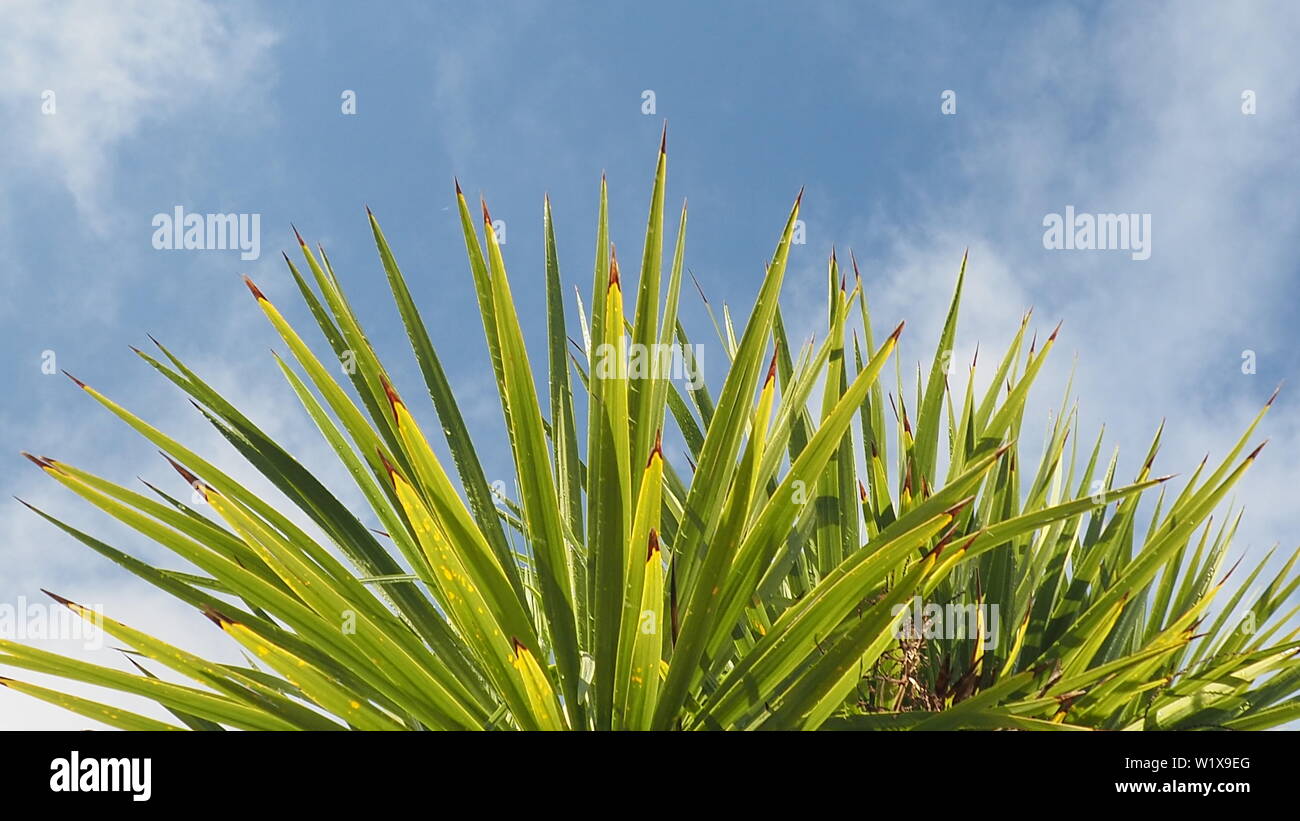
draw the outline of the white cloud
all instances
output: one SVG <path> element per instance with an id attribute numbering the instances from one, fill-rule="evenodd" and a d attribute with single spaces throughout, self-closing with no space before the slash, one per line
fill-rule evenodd
<path id="1" fill-rule="evenodd" d="M 128 139 L 164 119 L 205 106 L 211 111 L 225 110 L 224 120 L 240 119 L 250 87 L 266 77 L 266 57 L 276 37 L 254 18 L 243 14 L 237 26 L 229 22 L 230 12 L 200 0 L 189 0 L 45 3 L 38 0 L 10 0 L 0 9 L 5 35 L 0 41 L 0 106 L 6 125 L 0 144 L 6 145 L 8 171 L 54 177 L 66 186 L 84 220 L 101 232 L 110 224 L 106 194 L 113 178 L 116 150 Z M 55 114 L 42 113 L 43 93 L 54 92 Z"/>
<path id="2" fill-rule="evenodd" d="M 1039 13 L 996 51 L 952 33 L 926 75 L 951 76 L 949 87 L 977 86 L 982 93 L 964 96 L 956 116 L 963 131 L 950 158 L 961 185 L 917 197 L 925 204 L 906 226 L 862 220 L 846 235 L 887 234 L 886 250 L 863 263 L 869 296 L 881 317 L 906 317 L 905 367 L 933 349 L 963 245 L 973 244 L 959 339 L 963 348 L 981 342 L 981 361 L 993 366 L 1023 310 L 1033 305 L 1040 335 L 1064 318 L 1058 350 L 1035 391 L 1040 415 L 1057 406 L 1076 351 L 1079 369 L 1075 380 L 1085 439 L 1106 423 L 1109 441 L 1123 445 L 1121 468 L 1136 467 L 1162 417 L 1169 418 L 1156 470 L 1189 473 L 1207 451 L 1221 459 L 1281 378 L 1294 334 L 1291 303 L 1297 266 L 1292 239 L 1300 226 L 1294 146 L 1299 138 L 1300 75 L 1294 71 L 1293 43 L 1300 34 L 1300 20 L 1283 5 L 1142 5 L 1111 3 L 1091 13 L 1064 5 Z M 1300 445 L 1300 404 L 1289 388 L 1254 439 L 1275 439 L 1238 489 L 1238 499 L 1251 502 L 1234 548 L 1255 557 L 1275 541 L 1294 546 L 1300 522 L 1293 498 L 1300 474 L 1290 456 Z M 1155 251 L 1148 262 L 1131 261 L 1125 252 L 1046 252 L 1041 245 L 1043 216 L 1072 204 L 1081 211 L 1151 213 Z M 1242 375 L 1240 351 L 1255 348 L 1261 361 L 1258 375 Z M 1243 115 L 1240 96 L 1246 88 L 1258 94 L 1259 114 Z"/>
<path id="3" fill-rule="evenodd" d="M 82 222 L 96 234 L 106 235 L 114 224 L 114 181 L 121 172 L 122 154 L 153 129 L 181 117 L 209 116 L 224 121 L 248 120 L 247 110 L 271 75 L 267 59 L 275 37 L 255 15 L 197 0 L 45 3 L 16 0 L 0 7 L 5 35 L 0 41 L 0 114 L 6 125 L 0 133 L 0 163 L 6 175 L 6 198 L 0 200 L 0 232 L 12 236 L 11 211 L 33 191 L 67 191 Z M 227 662 L 240 660 L 223 635 L 194 626 L 203 619 L 186 607 L 112 566 L 11 500 L 0 518 L 0 540 L 7 548 L 6 571 L 0 579 L 0 601 L 41 600 L 40 585 L 90 603 L 104 603 L 110 615 Z M 76 400 L 73 390 L 66 405 L 43 407 L 20 420 L 0 418 L 4 442 L 31 447 L 54 443 L 68 460 L 128 484 L 136 472 L 166 482 L 147 446 L 105 446 L 122 441 L 122 423 Z M 77 504 L 36 469 L 22 470 L 12 460 L 1 481 L 6 496 L 16 494 L 136 555 L 176 567 L 180 562 L 85 506 Z M 220 439 L 173 390 L 164 397 L 160 378 L 154 373 L 148 387 L 104 386 L 136 408 L 171 407 L 158 421 L 214 450 Z M 0 728 L 84 729 L 94 722 L 13 692 L 0 689 Z M 218 373 L 218 381 L 240 386 L 235 399 L 253 405 L 274 430 L 284 415 L 259 401 L 259 385 Z M 124 662 L 109 650 L 89 655 L 74 642 L 45 642 L 49 648 L 120 668 Z M 166 718 L 159 708 L 73 684 L 68 690 Z M 69 301 L 93 289 L 99 311 L 109 292 L 92 284 L 69 290 Z M 53 114 L 42 113 L 44 91 L 53 91 Z M 8 260 L 5 277 L 17 277 L 22 260 Z M 42 676 L 5 672 L 41 683 Z"/>

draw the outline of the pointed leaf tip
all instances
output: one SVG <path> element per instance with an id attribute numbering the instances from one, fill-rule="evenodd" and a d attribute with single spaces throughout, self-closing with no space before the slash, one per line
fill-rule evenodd
<path id="1" fill-rule="evenodd" d="M 380 448 L 376 448 L 377 454 L 379 457 L 383 466 L 391 479 L 400 475 L 388 459 Z"/>
<path id="2" fill-rule="evenodd" d="M 662 428 L 656 429 L 656 435 L 654 445 L 650 453 L 650 456 L 647 462 L 647 469 L 657 454 L 661 460 L 663 458 L 662 443 Z"/>
<path id="3" fill-rule="evenodd" d="M 215 624 L 224 629 L 226 625 L 233 624 L 233 621 L 216 610 L 209 605 L 205 605 L 202 609 L 202 614 Z"/>
<path id="4" fill-rule="evenodd" d="M 894 331 L 890 335 L 889 339 L 896 342 L 900 336 L 903 330 L 906 321 L 901 321 Z"/>
<path id="5" fill-rule="evenodd" d="M 1247 457 L 1246 462 L 1253 461 L 1262 450 L 1268 443 L 1269 439 L 1266 439 Z"/>
<path id="6" fill-rule="evenodd" d="M 1246 555 L 1242 554 L 1217 584 L 1221 587 L 1233 574 L 1244 559 Z M 1197 624 L 1193 625 L 1193 630 L 1199 625 L 1199 620 Z"/>
<path id="7" fill-rule="evenodd" d="M 661 140 L 660 151 L 661 154 L 666 154 L 666 141 L 667 121 L 665 118 L 663 125 L 661 136 Z"/>
<path id="8" fill-rule="evenodd" d="M 1047 340 L 1049 343 L 1054 341 L 1056 338 L 1063 322 L 1063 320 L 1061 320 L 1051 334 Z"/>
<path id="9" fill-rule="evenodd" d="M 53 593 L 41 587 L 41 592 L 53 599 L 60 604 L 71 609 L 80 607 L 80 606 L 68 599 Z"/>
<path id="10" fill-rule="evenodd" d="M 455 188 L 455 192 L 458 197 L 463 195 L 462 189 L 457 177 L 453 177 L 454 184 Z"/>
<path id="11" fill-rule="evenodd" d="M 962 509 L 971 503 L 975 498 L 974 494 L 960 500 L 944 511 L 943 514 L 955 517 Z"/>
<path id="12" fill-rule="evenodd" d="M 492 222 L 488 208 L 485 199 L 481 197 L 481 205 L 483 217 L 485 224 L 490 226 Z"/>
<path id="13" fill-rule="evenodd" d="M 296 227 L 296 226 L 291 223 L 291 227 L 301 247 L 306 248 L 307 246 L 303 238 Z"/>
<path id="14" fill-rule="evenodd" d="M 1271 407 L 1276 399 L 1285 383 L 1284 379 L 1275 389 L 1266 403 L 1265 408 Z"/>
<path id="15" fill-rule="evenodd" d="M 773 383 L 776 377 L 777 369 L 777 364 L 779 349 L 779 342 L 775 342 L 773 352 L 765 380 L 764 384 L 764 388 Z"/>
<path id="16" fill-rule="evenodd" d="M 246 285 L 255 298 L 260 301 L 268 301 L 264 294 L 256 284 L 247 275 L 243 275 L 243 279 Z"/>
<path id="17" fill-rule="evenodd" d="M 709 302 L 698 279 L 691 268 L 688 268 L 688 273 L 691 277 L 693 282 L 702 301 L 708 306 Z"/>
<path id="18" fill-rule="evenodd" d="M 618 263 L 616 254 L 616 250 L 613 244 L 611 244 L 611 257 L 609 286 L 612 287 L 618 286 L 621 290 L 621 283 Z"/>
<path id="19" fill-rule="evenodd" d="M 951 539 L 954 531 L 950 529 L 928 553 L 927 557 L 933 557 L 936 561 L 940 558 Z"/>
<path id="20" fill-rule="evenodd" d="M 647 554 L 646 559 L 648 563 L 656 554 L 660 552 L 660 545 L 657 530 L 652 528 L 649 532 L 649 536 Z"/>
<path id="21" fill-rule="evenodd" d="M 84 389 L 88 386 L 85 383 L 78 379 L 67 371 L 66 370 L 62 370 L 63 373 L 76 384 L 80 388 Z"/>
<path id="22" fill-rule="evenodd" d="M 201 480 L 187 469 L 165 453 L 159 452 L 168 462 L 185 480 L 191 487 L 202 486 Z"/>
<path id="23" fill-rule="evenodd" d="M 390 409 L 393 411 L 395 423 L 397 419 L 397 410 L 399 405 L 403 405 L 402 401 L 386 375 L 381 373 L 380 376 L 381 385 L 390 403 Z"/>

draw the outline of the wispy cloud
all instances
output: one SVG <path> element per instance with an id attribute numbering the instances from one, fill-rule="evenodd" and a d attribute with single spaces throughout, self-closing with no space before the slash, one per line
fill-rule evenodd
<path id="1" fill-rule="evenodd" d="M 122 154 L 140 150 L 156 127 L 187 117 L 191 122 L 245 119 L 271 75 L 270 48 L 277 38 L 255 13 L 237 15 L 200 0 L 47 3 L 17 0 L 0 6 L 5 36 L 0 39 L 0 114 L 6 126 L 0 130 L 0 238 L 16 239 L 17 209 L 64 200 L 69 206 L 55 211 L 79 219 L 86 233 L 63 229 L 61 234 L 92 240 L 122 256 L 113 233 L 123 220 L 114 188 L 124 170 Z M 76 546 L 8 496 L 18 495 L 139 555 L 167 561 L 158 548 L 119 528 L 108 527 L 90 510 L 69 510 L 68 497 L 9 449 L 53 447 L 70 459 L 127 484 L 135 471 L 158 479 L 157 462 L 146 463 L 143 451 L 122 446 L 120 423 L 73 400 L 56 408 L 39 407 L 39 397 L 28 395 L 23 414 L 6 406 L 0 416 L 8 463 L 1 482 L 7 501 L 0 516 L 0 541 L 6 548 L 6 570 L 0 583 L 0 602 L 46 604 L 38 589 L 41 585 L 90 603 L 111 603 L 114 617 L 168 631 L 168 625 L 187 625 L 171 637 L 194 649 L 237 662 L 222 637 L 193 630 L 193 611 L 164 595 L 151 593 L 128 575 Z M 100 277 L 79 284 L 48 269 L 48 260 L 20 258 L 6 241 L 2 277 L 6 292 L 34 294 L 14 283 L 36 283 L 44 295 L 56 289 L 81 317 L 103 315 L 114 284 Z M 91 723 L 51 705 L 0 693 L 0 728 L 82 728 Z M 35 368 L 34 353 L 50 340 L 20 313 L 4 340 L 16 344 L 7 366 L 18 369 L 17 356 Z M 190 411 L 166 419 L 215 447 L 214 433 Z M 77 642 L 52 640 L 41 645 L 110 666 L 122 660 L 87 653 Z M 160 392 L 142 388 L 132 399 L 162 402 Z M 184 153 L 193 146 L 184 143 L 149 148 Z M 92 688 L 71 685 L 68 689 L 88 697 L 103 697 Z M 143 705 L 144 712 L 157 715 L 157 708 Z M 8 372 L 11 389 L 20 381 Z M 239 391 L 245 402 L 255 393 Z"/>
<path id="2" fill-rule="evenodd" d="M 0 107 L 7 125 L 1 138 L 7 174 L 46 176 L 59 180 L 75 201 L 82 218 L 99 230 L 107 230 L 115 161 L 114 154 L 126 140 L 171 117 L 205 110 L 231 120 L 245 116 L 249 89 L 266 76 L 268 51 L 277 38 L 255 15 L 239 15 L 239 21 L 204 0 L 186 0 L 46 3 L 39 0 L 12 0 L 0 8 L 6 35 L 0 39 Z M 173 146 L 178 153 L 187 150 L 184 144 Z"/>
<path id="3" fill-rule="evenodd" d="M 908 318 L 906 354 L 916 358 L 933 348 L 952 283 L 963 246 L 973 244 L 960 336 L 966 362 L 975 339 L 996 358 L 1024 309 L 1034 305 L 1040 327 L 1065 319 L 1057 360 L 1036 389 L 1043 415 L 1059 402 L 1075 351 L 1084 432 L 1106 423 L 1109 441 L 1122 443 L 1130 465 L 1141 458 L 1159 420 L 1168 417 L 1159 469 L 1190 470 L 1208 450 L 1221 458 L 1296 359 L 1288 350 L 1298 270 L 1292 239 L 1300 225 L 1300 208 L 1290 195 L 1300 184 L 1293 147 L 1300 139 L 1300 86 L 1292 45 L 1300 34 L 1300 19 L 1266 3 L 1238 6 L 1228 15 L 1209 5 L 1110 3 L 1089 14 L 1073 6 L 1052 6 L 1035 15 L 973 74 L 968 69 L 972 43 L 958 36 L 917 68 L 959 92 L 955 145 L 935 158 L 950 169 L 952 184 L 919 193 L 922 217 L 903 224 L 881 211 L 850 223 L 844 234 L 883 237 L 882 252 L 868 260 L 868 293 L 883 315 Z M 1300 515 L 1279 494 L 1300 482 L 1291 454 L 1299 447 L 1300 402 L 1284 393 L 1262 433 L 1276 441 L 1239 489 L 1255 501 L 1239 533 L 1237 549 L 1263 550 L 1276 539 L 1288 544 L 1300 530 Z M 1069 205 L 1088 211 L 1148 213 L 1153 217 L 1154 254 L 1137 262 L 1121 251 L 1044 251 L 1042 218 Z M 1256 374 L 1242 374 L 1242 350 L 1255 349 L 1261 363 Z M 1256 92 L 1257 114 L 1242 114 L 1244 90 Z M 940 87 L 934 88 L 933 108 L 938 115 Z"/>

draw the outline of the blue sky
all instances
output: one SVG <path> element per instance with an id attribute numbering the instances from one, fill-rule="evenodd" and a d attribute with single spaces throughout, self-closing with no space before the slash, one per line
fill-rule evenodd
<path id="1" fill-rule="evenodd" d="M 1187 473 L 1207 451 L 1221 456 L 1280 380 L 1291 379 L 1263 433 L 1273 441 L 1238 493 L 1248 508 L 1234 551 L 1253 556 L 1300 533 L 1296 328 L 1300 113 L 1299 13 L 1288 3 L 841 3 L 451 4 L 17 2 L 0 7 L 0 117 L 0 368 L 0 499 L 18 494 L 149 558 L 162 554 L 77 504 L 16 454 L 30 449 L 122 480 L 170 478 L 156 454 L 60 377 L 42 373 L 42 354 L 228 465 L 236 465 L 185 401 L 127 349 L 154 333 L 327 476 L 342 478 L 269 360 L 274 338 L 237 278 L 247 272 L 295 318 L 302 318 L 278 252 L 293 246 L 290 222 L 328 250 L 378 347 L 396 358 L 406 352 L 363 216 L 367 203 L 377 214 L 413 287 L 475 434 L 494 437 L 501 426 L 452 200 L 453 174 L 507 223 L 506 259 L 520 304 L 541 304 L 541 200 L 550 192 L 565 283 L 590 288 L 598 178 L 608 173 L 615 241 L 637 258 L 660 128 L 669 121 L 669 203 L 691 202 L 687 262 L 713 299 L 745 314 L 794 194 L 803 186 L 807 242 L 794 253 L 783 303 L 800 337 L 819 322 L 830 246 L 855 250 L 880 327 L 908 320 L 904 363 L 929 357 L 964 247 L 972 251 L 957 357 L 1004 346 L 1028 306 L 1044 333 L 1064 318 L 1059 356 L 1037 390 L 1040 413 L 1058 404 L 1074 356 L 1084 432 L 1105 423 L 1127 476 L 1162 417 L 1169 420 L 1158 470 Z M 193 615 L 155 595 L 8 500 L 0 517 L 0 602 L 39 596 L 38 586 L 109 607 L 112 614 L 204 651 L 229 652 Z M 151 218 L 180 205 L 189 211 L 261 214 L 261 258 L 243 262 L 236 251 L 155 251 Z M 1083 212 L 1151 214 L 1152 258 L 1138 262 L 1122 251 L 1046 251 L 1041 220 L 1070 205 Z M 85 722 L 0 691 L 0 727 L 83 727 Z M 686 299 L 686 320 L 702 341 L 712 334 L 696 299 Z M 528 340 L 541 351 L 541 311 L 526 311 Z M 340 112 L 343 90 L 356 92 L 356 115 Z M 1241 373 L 1244 350 L 1256 352 L 1256 374 Z M 956 92 L 956 114 L 940 112 L 945 90 Z M 56 113 L 42 114 L 43 91 L 55 91 Z M 1256 114 L 1242 113 L 1243 91 L 1255 92 Z M 509 475 L 504 448 L 487 469 Z M 643 91 L 654 91 L 656 112 L 642 114 Z"/>

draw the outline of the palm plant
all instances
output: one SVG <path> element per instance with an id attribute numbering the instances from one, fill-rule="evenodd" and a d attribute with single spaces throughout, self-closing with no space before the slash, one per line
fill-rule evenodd
<path id="1" fill-rule="evenodd" d="M 354 511 L 166 347 L 137 354 L 186 393 L 211 423 L 297 510 L 280 509 L 87 383 L 75 384 L 166 454 L 194 495 L 137 492 L 59 460 L 29 456 L 52 479 L 185 560 L 186 572 L 150 565 L 33 507 L 37 513 L 99 554 L 205 614 L 246 652 L 243 666 L 209 661 L 107 617 L 102 629 L 127 646 L 134 673 L 0 640 L 0 664 L 146 697 L 174 715 L 174 724 L 6 677 L 0 683 L 121 729 L 869 729 L 1267 728 L 1300 716 L 1300 644 L 1282 607 L 1300 583 L 1291 558 L 1253 602 L 1243 596 L 1265 569 L 1266 557 L 1228 601 L 1212 607 L 1239 512 L 1215 528 L 1209 516 L 1259 453 L 1241 456 L 1267 404 L 1219 466 L 1200 465 L 1176 495 L 1152 471 L 1159 433 L 1134 480 L 1124 485 L 1096 442 L 1080 451 L 1067 393 L 1037 464 L 1024 461 L 1018 441 L 1029 391 L 1058 337 L 1026 346 L 1027 314 L 984 392 L 948 386 L 965 260 L 927 379 L 917 376 L 913 417 L 905 402 L 901 368 L 888 395 L 880 382 L 903 329 L 876 336 L 855 262 L 851 286 L 833 254 L 828 265 L 828 332 L 820 343 L 791 348 L 778 302 L 800 206 L 796 199 L 739 339 L 728 310 L 717 334 L 730 367 L 716 399 L 702 382 L 679 387 L 662 367 L 624 367 L 644 352 L 693 351 L 678 316 L 687 221 L 684 205 L 664 279 L 666 151 L 660 146 L 634 308 L 627 317 L 602 180 L 590 317 L 579 298 L 581 342 L 569 339 L 549 201 L 544 209 L 548 398 L 541 400 L 487 205 L 482 239 L 458 184 L 455 196 L 515 469 L 516 499 L 489 485 L 438 355 L 376 218 L 368 216 L 383 267 L 455 466 L 448 471 L 370 344 L 324 251 L 299 242 L 306 269 L 284 261 L 332 352 L 321 358 L 251 280 L 246 285 L 292 355 L 275 363 L 369 505 Z M 975 629 L 962 636 L 931 628 L 939 612 L 977 613 Z M 666 458 L 661 436 L 669 415 L 681 439 L 683 466 Z M 1139 502 L 1158 487 L 1154 511 L 1140 528 Z M 90 619 L 90 609 L 54 598 Z"/>

